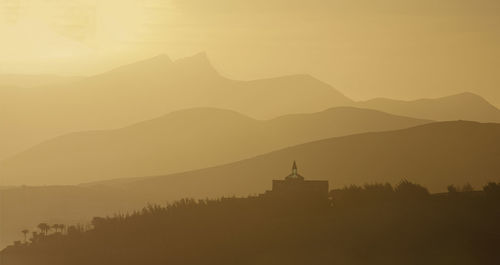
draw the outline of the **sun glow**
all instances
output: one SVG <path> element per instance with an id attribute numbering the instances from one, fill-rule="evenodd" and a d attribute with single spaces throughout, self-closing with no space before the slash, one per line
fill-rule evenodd
<path id="1" fill-rule="evenodd" d="M 118 57 L 124 53 L 132 54 L 137 52 L 138 43 L 148 42 L 148 31 L 151 26 L 159 21 L 165 20 L 170 1 L 108 0 L 92 0 L 46 1 L 37 0 L 33 1 L 22 1 L 14 2 L 0 2 L 0 36 L 2 36 L 0 44 L 0 72 L 15 72 L 21 69 L 25 72 L 38 72 L 41 65 L 53 65 L 57 63 L 67 62 L 78 63 L 82 66 L 82 61 L 98 61 L 107 60 L 111 57 Z"/>

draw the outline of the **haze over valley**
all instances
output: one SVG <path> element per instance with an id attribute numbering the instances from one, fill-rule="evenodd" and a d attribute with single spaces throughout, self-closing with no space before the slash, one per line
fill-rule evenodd
<path id="1" fill-rule="evenodd" d="M 0 265 L 121 265 L 130 264 L 255 265 L 308 264 L 384 265 L 415 264 L 500 265 L 498 224 L 500 199 L 500 2 L 495 0 L 455 1 L 338 0 L 334 1 L 236 0 L 70 0 L 64 1 L 20 0 L 0 2 Z"/>

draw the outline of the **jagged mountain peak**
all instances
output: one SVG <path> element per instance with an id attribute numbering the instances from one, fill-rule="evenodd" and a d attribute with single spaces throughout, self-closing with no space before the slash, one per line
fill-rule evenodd
<path id="1" fill-rule="evenodd" d="M 173 62 L 168 55 L 164 54 L 159 54 L 159 55 L 146 59 L 129 64 L 113 69 L 108 73 L 117 73 L 130 72 L 134 73 L 146 70 L 157 69 L 161 69 L 172 65 Z"/>
<path id="2" fill-rule="evenodd" d="M 175 67 L 182 71 L 186 69 L 190 72 L 199 75 L 214 75 L 219 76 L 218 72 L 213 66 L 206 52 L 201 52 L 191 56 L 182 58 L 175 61 L 174 62 Z"/>

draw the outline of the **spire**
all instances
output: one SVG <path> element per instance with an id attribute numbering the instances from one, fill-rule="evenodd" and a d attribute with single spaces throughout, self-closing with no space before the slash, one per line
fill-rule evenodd
<path id="1" fill-rule="evenodd" d="M 297 170 L 298 172 L 296 162 L 294 159 L 292 170 L 292 175 L 297 175 Z"/>
<path id="2" fill-rule="evenodd" d="M 287 180 L 304 180 L 304 178 L 300 175 L 298 174 L 297 165 L 295 161 L 293 163 L 292 169 L 292 173 L 285 178 Z"/>

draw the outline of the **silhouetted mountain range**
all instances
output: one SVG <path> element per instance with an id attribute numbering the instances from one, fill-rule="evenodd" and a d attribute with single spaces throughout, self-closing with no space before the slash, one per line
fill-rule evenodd
<path id="1" fill-rule="evenodd" d="M 65 135 L 43 143 L 0 163 L 0 173 L 4 184 L 27 184 L 31 185 L 62 184 L 70 184 L 123 177 L 131 177 L 166 174 L 204 168 L 236 161 L 290 146 L 332 137 L 372 131 L 381 131 L 406 128 L 430 122 L 428 121 L 392 115 L 377 111 L 347 107 L 337 107 L 318 113 L 289 115 L 266 121 L 256 120 L 232 111 L 218 109 L 202 108 L 179 111 L 154 119 L 116 130 L 82 132 Z"/>
<path id="2" fill-rule="evenodd" d="M 71 78 L 44 76 L 8 76 L 0 77 L 0 122 L 3 126 L 0 132 L 0 159 L 8 157 L 43 141 L 71 132 L 107 129 L 114 129 L 160 116 L 170 112 L 188 108 L 205 107 L 228 109 L 259 119 L 267 119 L 289 114 L 318 112 L 335 106 L 354 106 L 373 109 L 404 116 L 435 120 L 471 120 L 485 122 L 500 122 L 500 111 L 479 96 L 468 93 L 437 99 L 424 99 L 413 101 L 401 101 L 385 99 L 376 99 L 364 102 L 355 102 L 345 96 L 331 86 L 308 75 L 293 75 L 267 79 L 248 81 L 231 80 L 220 75 L 214 68 L 204 52 L 194 56 L 173 61 L 166 54 L 121 67 L 96 76 Z M 43 87 L 31 87 L 37 83 Z"/>
<path id="3" fill-rule="evenodd" d="M 160 56 L 119 68 L 103 74 L 86 78 L 70 84 L 56 85 L 44 89 L 34 88 L 0 88 L 0 122 L 3 126 L 0 132 L 0 159 L 45 140 L 66 133 L 75 131 L 118 128 L 130 124 L 150 119 L 172 111 L 196 107 L 213 107 L 233 110 L 258 118 L 269 118 L 289 114 L 321 111 L 334 106 L 350 105 L 352 101 L 337 91 L 331 86 L 307 75 L 297 75 L 250 81 L 236 81 L 222 77 L 211 65 L 204 53 L 173 62 L 166 56 Z"/>

